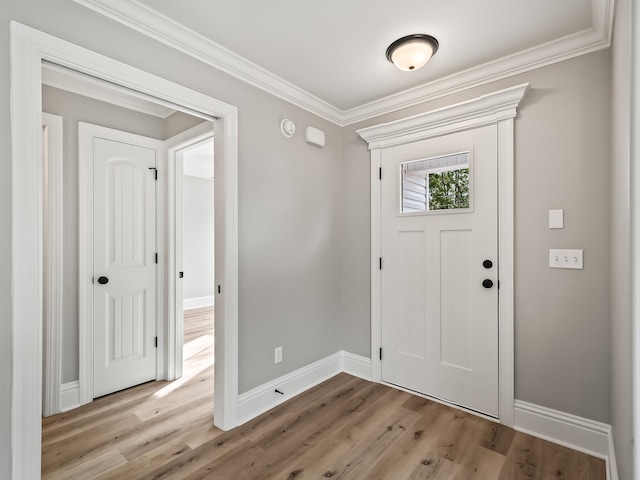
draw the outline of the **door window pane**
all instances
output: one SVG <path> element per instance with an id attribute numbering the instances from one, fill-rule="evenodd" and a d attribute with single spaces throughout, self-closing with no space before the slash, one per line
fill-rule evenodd
<path id="1" fill-rule="evenodd" d="M 402 213 L 421 212 L 456 209 L 470 209 L 470 156 L 468 151 L 444 156 L 402 163 Z"/>

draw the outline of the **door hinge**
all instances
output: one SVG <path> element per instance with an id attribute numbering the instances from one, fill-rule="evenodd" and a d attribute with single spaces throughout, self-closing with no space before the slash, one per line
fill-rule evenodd
<path id="1" fill-rule="evenodd" d="M 379 359 L 382 360 L 382 349 L 380 346 L 379 351 Z"/>
<path id="2" fill-rule="evenodd" d="M 158 338 L 156 335 L 155 340 L 155 348 L 158 348 Z"/>
<path id="3" fill-rule="evenodd" d="M 158 179 L 158 172 L 156 167 L 149 167 L 149 170 L 153 170 L 154 171 L 154 175 L 156 182 Z"/>
<path id="4" fill-rule="evenodd" d="M 382 259 L 380 256 L 379 261 L 379 269 L 382 270 Z"/>
<path id="5" fill-rule="evenodd" d="M 184 272 L 180 271 L 182 272 L 179 272 L 179 278 L 183 278 L 184 276 Z"/>
<path id="6" fill-rule="evenodd" d="M 158 253 L 155 253 L 155 263 L 158 264 Z"/>
<path id="7" fill-rule="evenodd" d="M 380 166 L 379 171 L 379 180 L 383 179 L 382 178 L 382 169 Z"/>
<path id="8" fill-rule="evenodd" d="M 217 287 L 218 294 L 222 293 L 221 292 L 221 287 L 219 284 Z"/>

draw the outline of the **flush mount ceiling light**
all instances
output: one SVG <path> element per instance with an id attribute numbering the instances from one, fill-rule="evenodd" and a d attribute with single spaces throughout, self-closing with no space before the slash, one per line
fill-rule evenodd
<path id="1" fill-rule="evenodd" d="M 387 48 L 386 55 L 387 59 L 401 70 L 406 71 L 410 71 L 417 70 L 426 64 L 437 51 L 440 43 L 433 37 L 425 34 L 413 34 L 401 38 L 395 41 Z"/>

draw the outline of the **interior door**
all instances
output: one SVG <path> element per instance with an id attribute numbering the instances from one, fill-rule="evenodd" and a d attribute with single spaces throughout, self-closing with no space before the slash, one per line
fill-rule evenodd
<path id="1" fill-rule="evenodd" d="M 156 190 L 156 149 L 107 138 L 93 137 L 93 191 L 94 199 L 93 232 L 94 393 L 94 398 L 139 384 L 156 378 Z"/>
<path id="2" fill-rule="evenodd" d="M 400 386 L 493 416 L 498 417 L 498 268 L 497 127 L 493 125 L 390 148 L 382 151 L 382 358 L 382 381 Z"/>

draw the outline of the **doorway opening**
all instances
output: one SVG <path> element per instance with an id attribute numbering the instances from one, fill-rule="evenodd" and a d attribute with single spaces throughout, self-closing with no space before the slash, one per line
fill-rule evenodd
<path id="1" fill-rule="evenodd" d="M 215 183 L 214 156 L 214 137 L 212 130 L 207 132 L 189 131 L 183 133 L 181 137 L 193 136 L 185 141 L 177 137 L 174 146 L 169 149 L 170 170 L 174 178 L 174 205 L 172 218 L 175 240 L 175 264 L 180 281 L 176 282 L 175 304 L 172 310 L 175 317 L 173 323 L 176 329 L 176 359 L 173 375 L 184 379 L 199 372 L 187 367 L 194 364 L 193 357 L 200 357 L 214 359 L 215 317 L 214 313 L 216 285 L 215 278 Z"/>
<path id="2" fill-rule="evenodd" d="M 12 21 L 11 27 L 12 195 L 12 251 L 13 318 L 12 452 L 13 477 L 18 478 L 37 478 L 40 474 L 43 354 L 42 297 L 33 297 L 33 290 L 41 291 L 43 283 L 42 264 L 43 221 L 41 205 L 42 193 L 41 69 L 43 61 L 49 61 L 78 72 L 105 80 L 111 85 L 128 89 L 135 94 L 151 95 L 158 103 L 170 105 L 181 111 L 190 111 L 206 118 L 215 118 L 216 132 L 221 140 L 216 143 L 216 165 L 223 174 L 216 184 L 217 210 L 220 214 L 217 232 L 225 241 L 219 242 L 218 283 L 223 287 L 216 299 L 221 334 L 216 343 L 216 383 L 215 424 L 225 431 L 237 425 L 237 316 L 238 312 L 237 211 L 237 108 L 228 104 L 22 25 Z M 160 239 L 171 246 L 171 239 L 161 234 Z M 169 345 L 169 332 L 163 340 Z"/>

